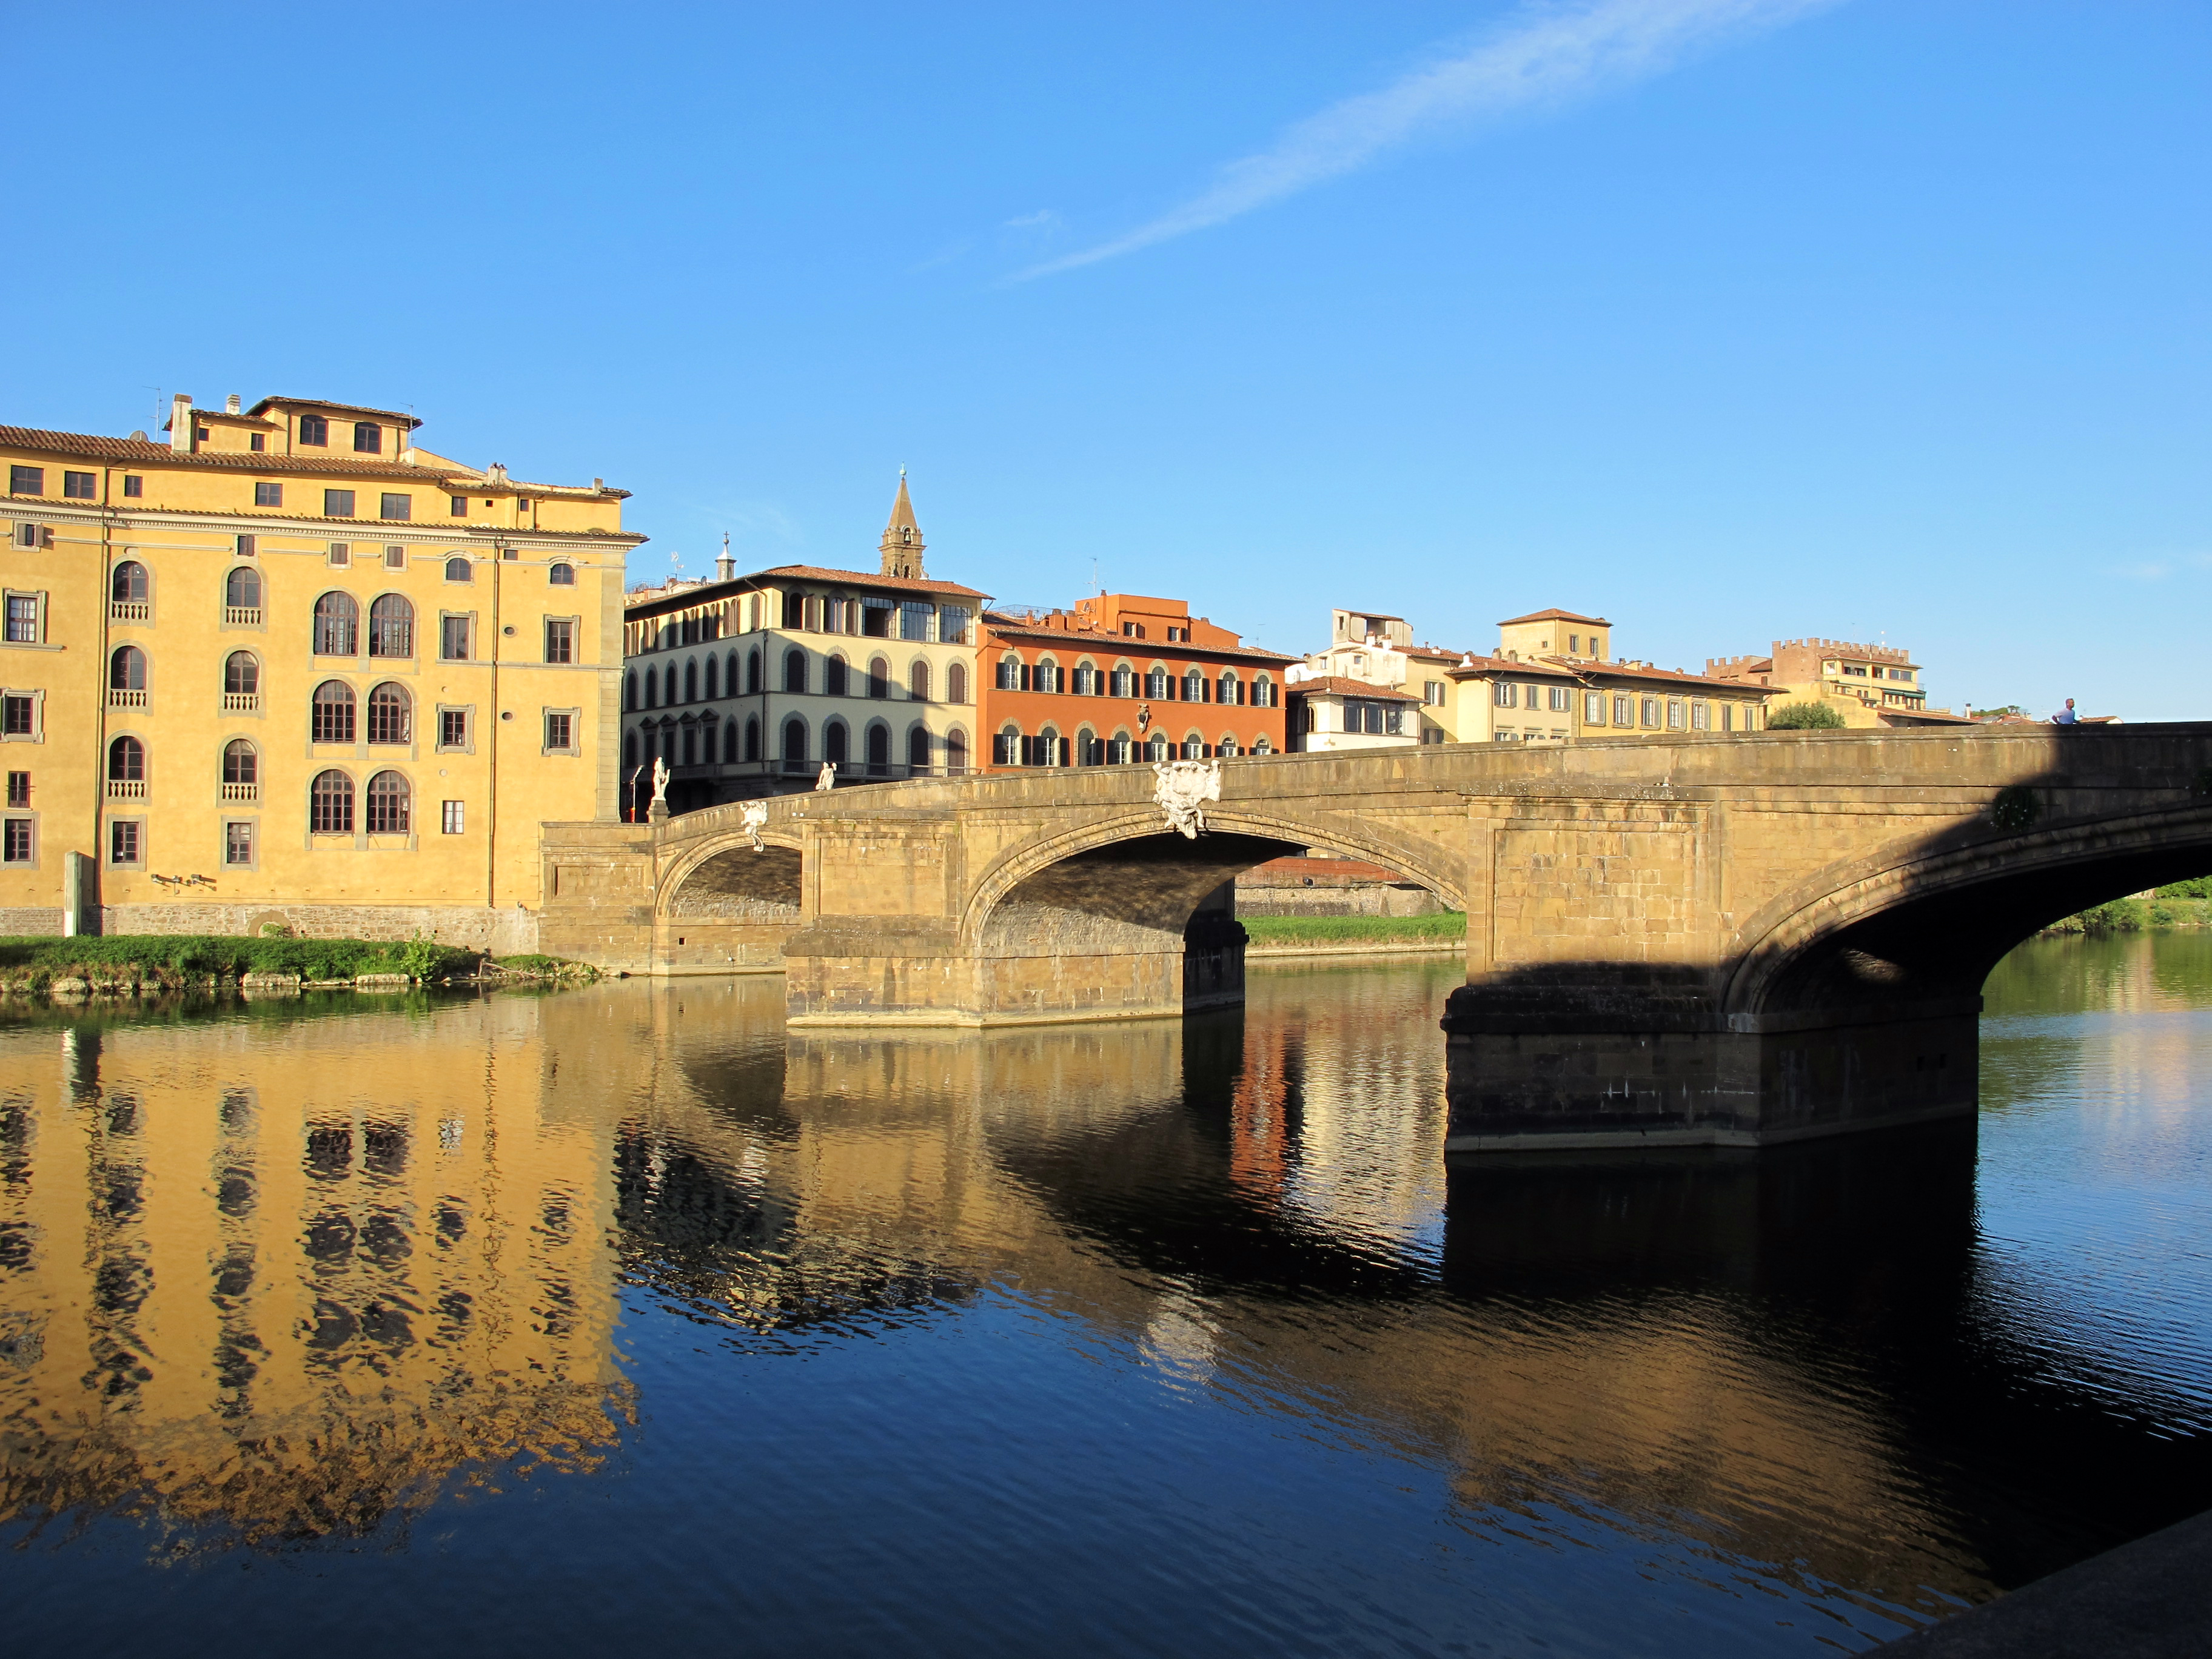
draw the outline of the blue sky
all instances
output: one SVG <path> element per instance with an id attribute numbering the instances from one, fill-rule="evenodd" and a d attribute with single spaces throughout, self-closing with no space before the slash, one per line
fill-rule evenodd
<path id="1" fill-rule="evenodd" d="M 1106 6 L 9 7 L 11 257 L 0 263 L 0 421 L 108 433 L 154 426 L 156 392 L 312 394 L 418 411 L 428 447 L 541 479 L 606 478 L 632 489 L 639 576 L 706 568 L 726 529 L 742 563 L 871 564 L 900 465 L 908 465 L 933 572 L 1019 601 L 1069 601 L 1091 585 L 1176 595 L 1261 644 L 1310 649 L 1333 604 L 1401 612 L 1438 644 L 1486 647 L 1498 618 L 1549 604 L 1607 615 L 1621 652 L 1685 667 L 1808 633 L 1905 644 L 1925 664 L 1935 703 L 2061 701 L 2136 719 L 2211 717 L 2185 618 L 2211 591 L 2212 9 L 2196 0 L 1589 0 L 1573 4 L 1116 4 Z"/>

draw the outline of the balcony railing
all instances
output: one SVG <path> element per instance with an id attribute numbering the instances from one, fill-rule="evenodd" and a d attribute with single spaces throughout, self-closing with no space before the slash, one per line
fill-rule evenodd
<path id="1" fill-rule="evenodd" d="M 250 627 L 258 628 L 262 625 L 263 613 L 261 607 L 225 605 L 224 610 L 224 623 L 228 626 Z"/>
<path id="2" fill-rule="evenodd" d="M 226 803 L 246 803 L 258 802 L 259 795 L 258 784 L 255 781 L 226 781 L 221 784 L 221 799 Z"/>
<path id="3" fill-rule="evenodd" d="M 110 608 L 111 621 L 125 623 L 150 623 L 151 605 L 148 601 L 112 601 Z"/>
<path id="4" fill-rule="evenodd" d="M 145 780 L 131 780 L 110 778 L 106 784 L 106 798 L 112 800 L 144 800 L 147 797 L 147 785 Z"/>
<path id="5" fill-rule="evenodd" d="M 222 711 L 227 712 L 259 712 L 262 696 L 257 692 L 236 692 L 226 691 L 222 696 Z"/>
<path id="6" fill-rule="evenodd" d="M 108 692 L 108 704 L 109 708 L 143 709 L 149 708 L 149 693 L 146 690 L 111 687 Z"/>

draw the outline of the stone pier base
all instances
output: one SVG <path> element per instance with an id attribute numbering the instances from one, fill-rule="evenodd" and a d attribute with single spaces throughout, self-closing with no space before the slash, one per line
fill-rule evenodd
<path id="1" fill-rule="evenodd" d="M 1718 1030 L 1683 1018 L 1672 1029 L 1635 1030 L 1559 1019 L 1553 1030 L 1490 1030 L 1493 1018 L 1447 1013 L 1447 1153 L 1475 1153 L 1621 1146 L 1759 1146 L 1851 1131 L 1971 1115 L 1978 1104 L 1978 1000 L 1970 1006 L 1925 1008 L 1889 1017 L 1737 1016 Z"/>

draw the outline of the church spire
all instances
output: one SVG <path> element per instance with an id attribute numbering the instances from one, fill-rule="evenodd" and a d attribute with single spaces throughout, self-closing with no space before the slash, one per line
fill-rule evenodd
<path id="1" fill-rule="evenodd" d="M 924 544 L 908 495 L 905 469 L 902 466 L 897 492 L 889 521 L 879 545 L 882 574 L 915 579 L 924 579 L 923 558 Z"/>

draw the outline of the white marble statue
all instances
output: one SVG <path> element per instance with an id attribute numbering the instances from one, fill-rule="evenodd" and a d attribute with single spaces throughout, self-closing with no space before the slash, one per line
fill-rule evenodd
<path id="1" fill-rule="evenodd" d="M 665 757 L 655 756 L 653 772 L 653 793 L 650 804 L 654 806 L 666 806 L 666 791 L 671 775 Z"/>
<path id="2" fill-rule="evenodd" d="M 760 832 L 769 816 L 769 805 L 766 800 L 754 800 L 744 804 L 741 815 L 741 822 L 750 838 L 753 849 L 757 852 L 766 851 Z"/>
<path id="3" fill-rule="evenodd" d="M 1153 763 L 1156 781 L 1155 800 L 1165 814 L 1167 827 L 1193 840 L 1206 830 L 1202 803 L 1220 799 L 1220 763 L 1178 760 Z"/>
<path id="4" fill-rule="evenodd" d="M 825 761 L 820 769 L 815 787 L 817 792 L 828 792 L 833 790 L 836 767 L 834 762 Z"/>

